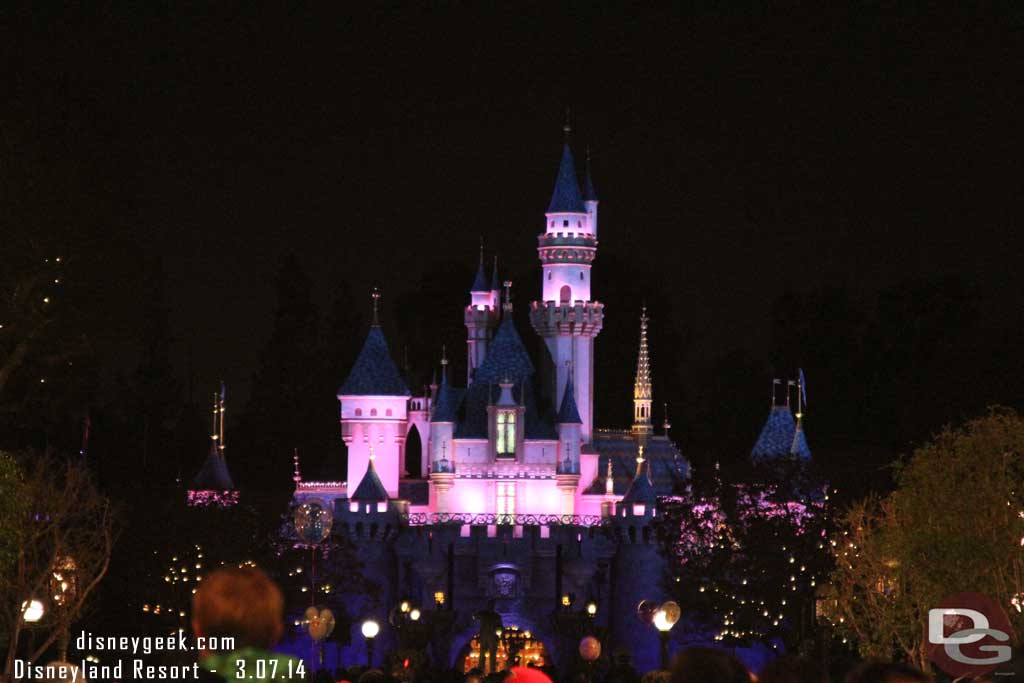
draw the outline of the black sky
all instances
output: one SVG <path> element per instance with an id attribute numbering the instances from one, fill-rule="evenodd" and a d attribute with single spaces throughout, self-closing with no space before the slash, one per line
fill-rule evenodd
<path id="1" fill-rule="evenodd" d="M 415 291 L 422 275 L 454 258 L 472 267 L 480 234 L 516 273 L 528 273 L 523 298 L 538 286 L 535 242 L 556 171 L 564 109 L 571 106 L 577 152 L 589 143 L 601 202 L 601 245 L 594 276 L 595 295 L 630 283 L 602 281 L 602 255 L 615 254 L 633 265 L 659 273 L 676 301 L 670 324 L 695 340 L 697 352 L 765 343 L 769 305 L 783 290 L 837 284 L 867 292 L 908 277 L 956 273 L 994 293 L 993 306 L 1020 311 L 1021 83 L 1024 12 L 1008 4 L 858 3 L 841 9 L 710 3 L 664 10 L 599 3 L 466 5 L 441 9 L 346 3 L 326 5 L 174 2 L 52 8 L 11 6 L 3 12 L 9 100 L 63 140 L 68 154 L 102 170 L 130 222 L 139 252 L 162 255 L 167 269 L 177 363 L 205 387 L 223 377 L 244 395 L 270 324 L 273 302 L 272 275 L 285 251 L 294 251 L 312 275 L 325 304 L 334 278 L 346 278 L 359 293 L 381 284 L 388 302 Z M 635 311 L 609 311 L 609 324 L 635 326 Z M 454 329 L 462 326 L 460 310 L 444 311 Z"/>

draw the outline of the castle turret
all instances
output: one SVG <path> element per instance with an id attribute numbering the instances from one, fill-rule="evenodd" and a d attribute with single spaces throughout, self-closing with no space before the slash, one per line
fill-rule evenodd
<path id="1" fill-rule="evenodd" d="M 454 428 L 457 417 L 458 406 L 460 397 L 457 391 L 450 386 L 448 380 L 447 357 L 442 355 L 442 377 L 431 419 L 429 444 L 430 452 L 430 478 L 436 511 L 443 513 L 449 512 L 449 504 L 448 495 L 454 481 L 454 457 L 455 451 L 453 443 Z"/>
<path id="2" fill-rule="evenodd" d="M 653 432 L 651 409 L 653 395 L 647 337 L 647 322 L 646 307 L 643 307 L 640 322 L 640 338 L 634 389 L 634 415 L 632 429 L 633 434 L 642 440 L 648 438 Z"/>
<path id="3" fill-rule="evenodd" d="M 558 459 L 556 465 L 556 484 L 560 492 L 561 503 L 560 512 L 564 515 L 575 514 L 575 495 L 580 479 L 580 452 L 582 444 L 581 430 L 582 422 L 575 399 L 572 378 L 572 372 L 570 367 L 570 377 L 556 420 L 556 428 L 559 439 Z"/>
<path id="4" fill-rule="evenodd" d="M 379 292 L 373 291 L 373 320 L 364 344 L 348 377 L 338 390 L 341 412 L 342 437 L 348 448 L 348 462 L 347 479 L 348 483 L 359 481 L 368 467 L 371 447 L 375 449 L 377 473 L 389 496 L 397 497 L 408 418 L 408 397 L 412 395 L 390 355 L 387 343 L 379 324 Z"/>
<path id="5" fill-rule="evenodd" d="M 498 305 L 499 294 L 495 289 L 493 281 L 489 283 L 484 266 L 483 244 L 481 243 L 479 266 L 476 276 L 470 290 L 470 302 L 464 312 L 464 322 L 467 329 L 467 385 L 472 382 L 475 371 L 483 361 L 491 338 L 498 321 Z M 492 279 L 497 278 L 496 265 Z"/>
<path id="6" fill-rule="evenodd" d="M 598 232 L 597 214 L 599 199 L 592 179 L 590 150 L 588 146 L 586 157 L 586 173 L 584 182 L 583 197 L 584 205 L 588 214 L 591 232 L 596 239 Z"/>
<path id="7" fill-rule="evenodd" d="M 581 431 L 585 442 L 591 441 L 593 425 L 593 341 L 603 326 L 603 305 L 591 299 L 591 268 L 598 245 L 591 223 L 591 216 L 580 192 L 574 161 L 568 138 L 571 129 L 565 125 L 566 138 L 553 193 L 545 215 L 545 230 L 538 238 L 538 252 L 542 265 L 542 300 L 533 302 L 530 313 L 531 324 L 544 340 L 552 359 L 554 404 L 560 405 L 568 379 L 567 362 L 575 362 L 574 388 L 582 423 Z"/>

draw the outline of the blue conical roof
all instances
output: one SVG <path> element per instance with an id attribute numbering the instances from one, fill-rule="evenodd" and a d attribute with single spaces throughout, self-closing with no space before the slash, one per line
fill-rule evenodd
<path id="1" fill-rule="evenodd" d="M 391 358 L 385 337 L 379 327 L 372 326 L 358 357 L 348 377 L 338 391 L 338 395 L 410 396 L 411 394 L 397 367 Z"/>
<path id="2" fill-rule="evenodd" d="M 583 199 L 586 201 L 598 201 L 598 196 L 592 180 L 592 175 L 588 166 L 584 182 Z"/>
<path id="3" fill-rule="evenodd" d="M 788 457 L 793 446 L 796 429 L 796 423 L 788 406 L 778 405 L 772 408 L 751 453 L 751 457 L 755 462 L 759 462 Z"/>
<path id="4" fill-rule="evenodd" d="M 384 502 L 388 500 L 387 492 L 376 472 L 373 459 L 368 460 L 367 470 L 355 491 L 348 499 L 360 502 Z"/>
<path id="5" fill-rule="evenodd" d="M 790 455 L 801 460 L 811 460 L 811 454 L 802 425 L 802 421 L 798 420 L 796 426 L 794 436 L 790 450 Z"/>
<path id="6" fill-rule="evenodd" d="M 531 360 L 510 316 L 506 316 L 488 347 L 483 363 L 476 370 L 473 377 L 474 384 L 497 384 L 506 380 L 516 383 L 530 376 L 534 371 Z"/>
<path id="7" fill-rule="evenodd" d="M 213 491 L 229 491 L 234 490 L 234 484 L 227 467 L 225 459 L 218 451 L 216 442 L 211 442 L 210 450 L 200 470 L 193 481 L 194 490 Z"/>
<path id="8" fill-rule="evenodd" d="M 565 143 L 557 177 L 551 200 L 547 209 L 547 213 L 587 213 L 580 195 L 580 191 L 575 169 L 575 165 L 571 149 L 568 143 Z"/>
<path id="9" fill-rule="evenodd" d="M 621 502 L 626 504 L 639 503 L 653 503 L 657 501 L 657 494 L 647 472 L 647 460 L 638 466 L 636 474 Z"/>
<path id="10" fill-rule="evenodd" d="M 479 292 L 490 291 L 490 287 L 488 286 L 482 257 L 473 283 L 470 290 L 472 292 Z"/>
<path id="11" fill-rule="evenodd" d="M 582 420 L 579 414 L 576 402 L 574 396 L 574 382 L 571 377 L 567 382 L 557 419 L 557 423 L 564 424 L 582 424 Z"/>
<path id="12" fill-rule="evenodd" d="M 442 375 L 442 381 L 437 394 L 437 401 L 431 418 L 431 422 L 453 422 L 457 421 L 457 414 L 462 395 L 461 391 L 450 387 L 447 376 L 447 368 Z"/>

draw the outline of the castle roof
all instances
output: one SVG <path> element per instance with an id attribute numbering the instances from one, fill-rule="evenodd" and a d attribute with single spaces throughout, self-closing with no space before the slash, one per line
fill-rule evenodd
<path id="1" fill-rule="evenodd" d="M 571 376 L 566 384 L 566 388 L 563 395 L 563 399 L 555 422 L 562 424 L 582 424 L 582 420 L 580 416 L 574 396 L 574 383 Z"/>
<path id="2" fill-rule="evenodd" d="M 199 471 L 193 481 L 193 490 L 216 491 L 227 491 L 234 490 L 234 484 L 226 463 L 225 458 L 218 452 L 216 441 L 211 441 L 210 450 Z"/>
<path id="3" fill-rule="evenodd" d="M 371 327 L 363 346 L 349 375 L 338 391 L 338 395 L 410 396 L 411 393 L 390 355 L 386 340 L 380 328 L 376 325 Z"/>
<path id="4" fill-rule="evenodd" d="M 598 201 L 598 197 L 592 178 L 589 160 L 589 152 L 588 154 L 586 172 L 583 191 L 583 199 L 586 201 Z"/>
<path id="5" fill-rule="evenodd" d="M 800 459 L 810 459 L 811 455 L 802 428 L 798 432 L 796 422 L 788 406 L 782 405 L 776 405 L 772 409 L 751 452 L 751 458 L 756 464 L 778 459 L 796 457 Z"/>
<path id="6" fill-rule="evenodd" d="M 374 460 L 371 458 L 368 462 L 367 470 L 354 492 L 348 499 L 359 502 L 386 502 L 388 498 L 386 490 L 381 481 L 375 469 Z"/>
<path id="7" fill-rule="evenodd" d="M 437 400 L 431 418 L 431 422 L 456 422 L 458 418 L 458 409 L 466 390 L 451 387 L 448 382 L 447 373 L 446 368 L 442 374 L 442 381 L 437 394 Z"/>
<path id="8" fill-rule="evenodd" d="M 604 495 L 606 491 L 607 462 L 611 459 L 614 495 L 622 496 L 626 493 L 635 477 L 637 442 L 629 430 L 602 430 L 595 433 L 590 447 L 599 454 L 598 475 L 583 493 L 590 495 Z M 652 436 L 646 440 L 644 455 L 646 459 L 648 475 L 657 496 L 676 495 L 689 478 L 689 464 L 672 441 L 663 436 Z"/>
<path id="9" fill-rule="evenodd" d="M 491 291 L 491 287 L 488 286 L 488 284 L 482 257 L 481 258 L 475 278 L 470 290 L 472 292 L 478 292 Z"/>
<path id="10" fill-rule="evenodd" d="M 581 198 L 572 151 L 567 141 L 563 147 L 563 151 L 554 190 L 546 213 L 587 213 Z"/>
<path id="11" fill-rule="evenodd" d="M 654 503 L 657 499 L 657 493 L 649 476 L 647 460 L 637 464 L 635 476 L 621 501 L 623 503 Z"/>
<path id="12" fill-rule="evenodd" d="M 525 425 L 524 436 L 528 439 L 557 439 L 550 414 L 539 409 L 532 383 L 534 367 L 510 315 L 500 325 L 488 348 L 484 360 L 474 373 L 472 384 L 466 389 L 462 403 L 462 418 L 456 428 L 455 438 L 484 438 L 488 437 L 487 407 L 498 400 L 500 393 L 499 384 L 507 381 L 513 383 L 512 392 L 514 399 L 525 407 Z"/>
<path id="13" fill-rule="evenodd" d="M 532 375 L 534 371 L 533 364 L 511 317 L 507 315 L 500 325 L 487 349 L 483 363 L 477 369 L 473 376 L 473 383 L 494 384 L 507 380 L 516 383 Z"/>

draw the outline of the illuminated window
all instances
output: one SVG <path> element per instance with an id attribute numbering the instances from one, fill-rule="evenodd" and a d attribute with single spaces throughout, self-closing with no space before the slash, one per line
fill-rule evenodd
<path id="1" fill-rule="evenodd" d="M 377 505 L 377 511 L 380 512 L 385 512 L 387 511 L 388 503 L 383 501 L 379 501 Z"/>
<path id="2" fill-rule="evenodd" d="M 633 504 L 633 516 L 643 516 L 645 513 L 645 506 L 642 504 Z"/>
<path id="3" fill-rule="evenodd" d="M 352 512 L 358 512 L 359 506 L 358 502 L 351 502 L 349 508 L 351 513 Z"/>
<path id="4" fill-rule="evenodd" d="M 515 482 L 506 482 L 498 481 L 497 487 L 496 514 L 500 516 L 515 516 Z M 511 523 L 511 520 L 498 520 L 502 523 Z"/>
<path id="5" fill-rule="evenodd" d="M 497 429 L 496 452 L 498 457 L 515 457 L 516 449 L 516 412 L 504 410 L 497 413 Z"/>

